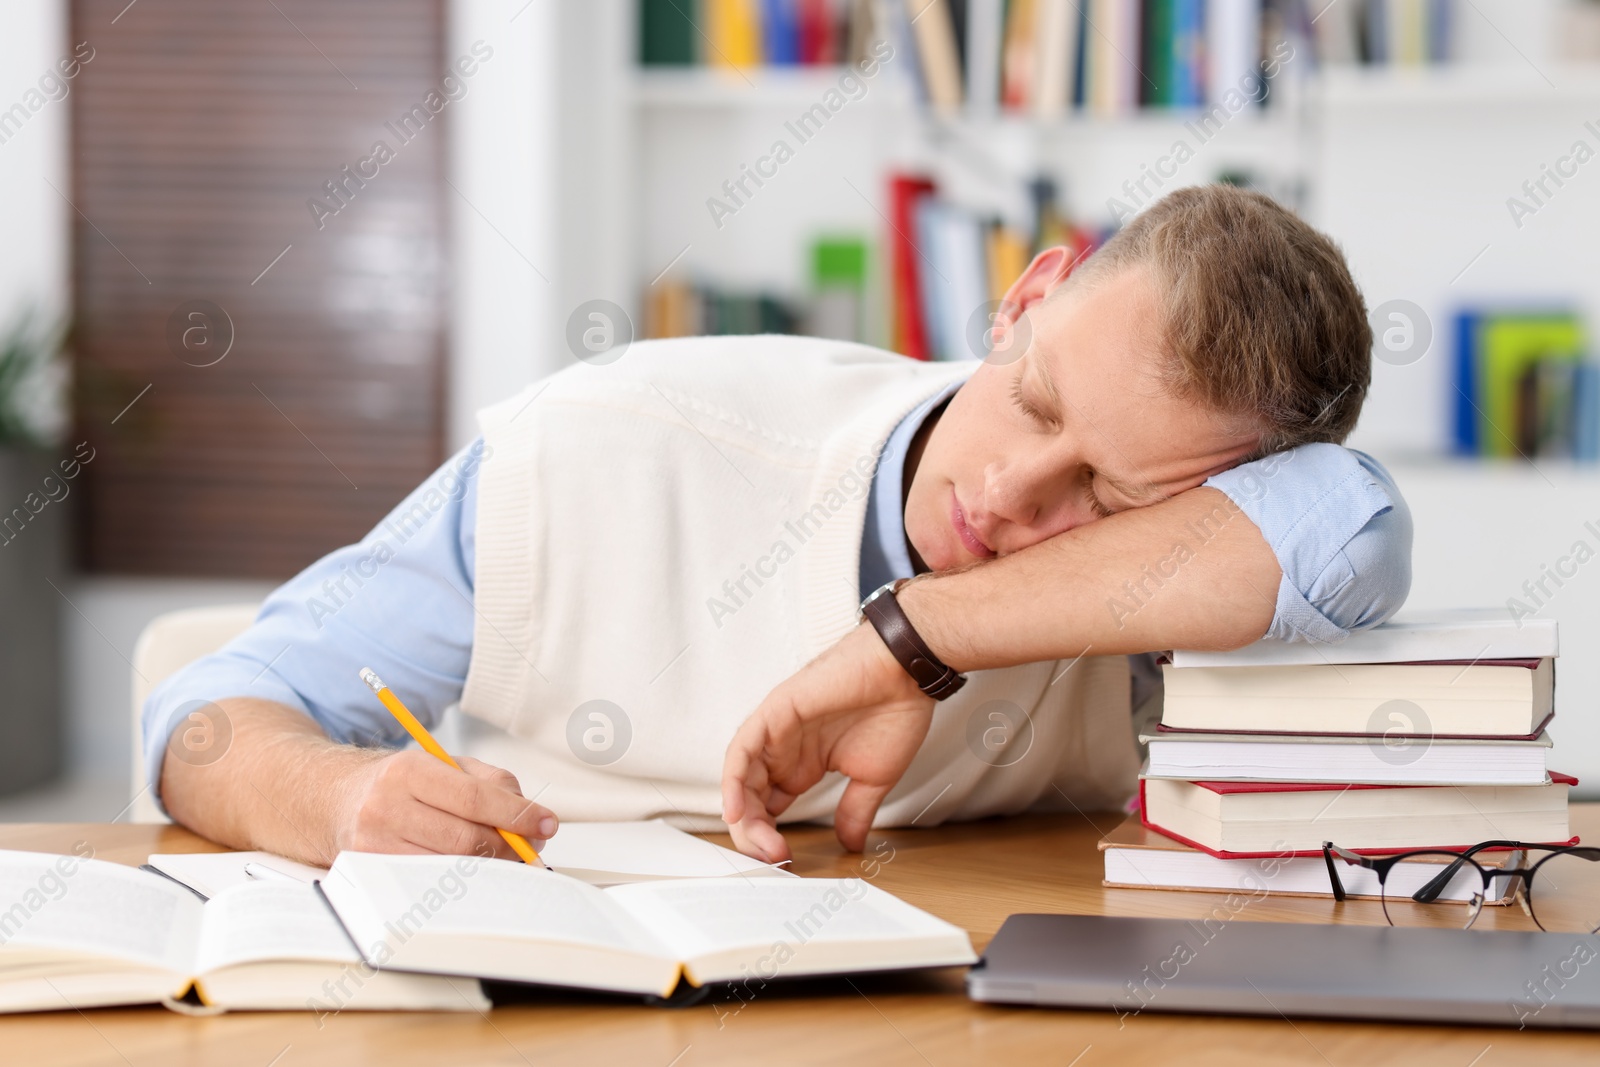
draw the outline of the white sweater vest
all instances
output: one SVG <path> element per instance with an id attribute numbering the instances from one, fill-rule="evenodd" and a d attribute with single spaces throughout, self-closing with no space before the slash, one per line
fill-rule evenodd
<path id="1" fill-rule="evenodd" d="M 491 454 L 481 466 L 478 501 L 474 646 L 460 709 L 496 729 L 468 729 L 466 751 L 515 772 L 525 792 L 569 820 L 664 818 L 691 829 L 720 827 L 720 774 L 727 741 L 768 691 L 856 625 L 859 554 L 869 488 L 879 453 L 896 424 L 922 401 L 971 371 L 971 364 L 928 364 L 853 343 L 782 337 L 727 337 L 638 343 L 611 366 L 574 365 L 479 414 Z M 961 693 L 937 706 L 930 735 L 878 815 L 877 825 L 925 825 L 1041 807 L 1100 809 L 1123 804 L 1137 777 L 1126 660 L 1117 655 L 975 673 Z M 833 774 L 792 804 L 783 821 L 828 820 L 845 783 Z"/>

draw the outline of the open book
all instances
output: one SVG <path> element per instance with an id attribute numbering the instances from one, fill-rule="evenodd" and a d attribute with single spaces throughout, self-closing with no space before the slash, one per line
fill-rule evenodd
<path id="1" fill-rule="evenodd" d="M 742 878 L 659 880 L 600 889 L 556 872 L 503 860 L 437 856 L 401 856 L 341 852 L 321 887 L 352 938 L 373 965 L 385 968 L 539 983 L 638 994 L 669 995 L 684 977 L 692 985 L 739 980 L 970 964 L 976 959 L 966 932 L 858 879 Z"/>
<path id="2" fill-rule="evenodd" d="M 188 889 L 160 875 L 109 862 L 53 854 L 0 850 L 0 935 L 0 1011 L 52 1010 L 160 1002 L 174 1008 L 192 989 L 203 1004 L 214 1008 L 331 1010 L 360 1009 L 487 1010 L 490 1005 L 475 982 L 371 970 L 366 966 L 313 886 L 287 881 L 245 885 L 224 891 L 205 904 Z"/>

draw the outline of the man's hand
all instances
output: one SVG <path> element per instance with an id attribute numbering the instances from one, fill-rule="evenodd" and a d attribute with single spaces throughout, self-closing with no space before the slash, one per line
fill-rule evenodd
<path id="1" fill-rule="evenodd" d="M 727 750 L 722 780 L 723 814 L 738 849 L 769 863 L 791 858 L 788 846 L 776 828 L 776 819 L 804 792 L 833 770 L 850 778 L 835 814 L 837 839 L 848 849 L 860 851 L 879 806 L 909 766 L 929 729 L 934 701 L 921 692 L 869 624 L 863 624 L 772 691 L 739 730 Z"/>
<path id="2" fill-rule="evenodd" d="M 470 758 L 458 758 L 461 769 L 455 770 L 422 750 L 404 750 L 367 763 L 353 773 L 351 785 L 334 830 L 338 849 L 386 853 L 443 853 L 518 858 L 496 829 L 501 828 L 526 836 L 537 851 L 558 829 L 553 813 L 524 798 L 516 778 L 510 772 Z"/>

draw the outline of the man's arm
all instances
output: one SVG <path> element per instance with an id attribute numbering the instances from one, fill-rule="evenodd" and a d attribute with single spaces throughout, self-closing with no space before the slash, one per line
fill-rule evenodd
<path id="1" fill-rule="evenodd" d="M 163 759 L 162 782 L 166 808 L 177 821 L 216 842 L 242 849 L 264 849 L 324 867 L 342 850 L 394 852 L 447 852 L 516 858 L 493 828 L 501 827 L 534 839 L 536 849 L 556 831 L 551 813 L 523 798 L 514 775 L 464 757 L 458 772 L 418 749 L 396 752 L 335 743 L 307 715 L 293 708 L 265 700 L 237 698 L 218 701 L 199 714 L 226 718 L 196 728 L 228 733 L 228 743 L 216 759 L 204 748 L 198 760 L 182 742 L 183 723 Z"/>
<path id="2" fill-rule="evenodd" d="M 919 579 L 903 589 L 897 599 L 932 650 L 958 671 L 988 669 L 1083 655 L 1125 654 L 1174 648 L 1221 649 L 1238 647 L 1262 637 L 1272 620 L 1282 568 L 1260 530 L 1220 490 L 1201 487 L 1157 505 L 1128 511 L 1085 525 L 1024 550 L 956 572 Z"/>
<path id="3" fill-rule="evenodd" d="M 327 863 L 340 848 L 391 851 L 475 852 L 486 842 L 496 855 L 512 856 L 493 828 L 498 825 L 537 840 L 555 832 L 551 813 L 524 800 L 512 775 L 465 759 L 459 772 L 418 751 L 393 751 L 406 735 L 356 674 L 365 665 L 379 672 L 428 727 L 461 695 L 472 648 L 477 464 L 486 452 L 481 440 L 454 456 L 359 543 L 332 552 L 272 593 L 253 626 L 221 651 L 191 664 L 156 687 L 144 708 L 145 762 L 156 796 L 179 823 L 234 847 L 270 849 L 311 862 Z"/>

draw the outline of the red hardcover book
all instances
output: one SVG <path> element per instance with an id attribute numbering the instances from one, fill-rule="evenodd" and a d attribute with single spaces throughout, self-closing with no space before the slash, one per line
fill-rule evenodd
<path id="1" fill-rule="evenodd" d="M 805 65 L 824 65 L 838 62 L 837 31 L 830 0 L 799 0 L 798 20 L 799 26 L 799 48 L 800 62 Z"/>
<path id="2" fill-rule="evenodd" d="M 914 359 L 929 360 L 930 354 L 926 324 L 923 320 L 921 295 L 923 256 L 916 239 L 916 205 L 921 198 L 934 195 L 937 186 L 925 176 L 892 173 L 889 183 L 891 233 L 887 235 L 892 252 L 891 261 L 893 288 L 894 349 Z"/>

